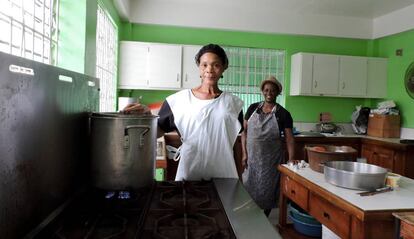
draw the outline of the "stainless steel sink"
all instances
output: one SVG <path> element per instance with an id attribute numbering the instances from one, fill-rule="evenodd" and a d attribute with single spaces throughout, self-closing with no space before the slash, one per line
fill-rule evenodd
<path id="1" fill-rule="evenodd" d="M 310 131 L 304 131 L 302 132 L 298 133 L 300 134 L 295 135 L 295 137 L 326 137 L 326 136 L 318 132 Z"/>

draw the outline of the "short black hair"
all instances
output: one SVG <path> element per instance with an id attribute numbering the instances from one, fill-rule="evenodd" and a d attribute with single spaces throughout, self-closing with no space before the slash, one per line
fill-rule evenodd
<path id="1" fill-rule="evenodd" d="M 198 67 L 199 65 L 201 56 L 206 53 L 213 53 L 217 55 L 220 59 L 225 69 L 228 67 L 228 59 L 226 54 L 223 48 L 216 44 L 209 44 L 204 46 L 198 51 L 198 52 L 195 57 L 195 61 Z"/>

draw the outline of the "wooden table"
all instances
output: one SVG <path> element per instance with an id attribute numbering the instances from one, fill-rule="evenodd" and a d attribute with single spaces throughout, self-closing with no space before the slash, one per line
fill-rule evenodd
<path id="1" fill-rule="evenodd" d="M 414 213 L 412 212 L 401 212 L 399 213 L 393 213 L 396 219 L 396 225 L 395 238 L 398 239 L 402 238 L 405 239 L 414 239 Z"/>
<path id="2" fill-rule="evenodd" d="M 281 173 L 281 185 L 279 222 L 278 226 L 282 229 L 287 227 L 286 219 L 287 213 L 287 201 L 290 199 L 335 233 L 342 238 L 360 239 L 365 238 L 388 239 L 393 237 L 395 230 L 395 224 L 392 212 L 414 212 L 414 180 L 404 177 L 402 179 L 401 188 L 397 189 L 393 191 L 364 197 L 358 195 L 359 190 L 353 190 L 337 187 L 326 182 L 323 174 L 314 171 L 309 168 L 301 169 L 295 171 L 289 168 L 285 165 L 280 165 L 278 168 Z"/>

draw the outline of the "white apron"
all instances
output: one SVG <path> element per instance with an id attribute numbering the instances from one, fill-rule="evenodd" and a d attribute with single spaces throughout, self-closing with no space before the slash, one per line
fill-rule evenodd
<path id="1" fill-rule="evenodd" d="M 177 128 L 181 135 L 182 145 L 180 151 L 180 159 L 175 180 L 177 181 L 186 180 L 196 180 L 216 178 L 238 178 L 238 176 L 233 154 L 233 147 L 241 127 L 238 117 L 244 102 L 237 97 L 229 93 L 224 92 L 217 98 L 210 100 L 201 100 L 195 97 L 190 90 L 183 90 L 166 98 L 174 117 L 174 121 Z"/>

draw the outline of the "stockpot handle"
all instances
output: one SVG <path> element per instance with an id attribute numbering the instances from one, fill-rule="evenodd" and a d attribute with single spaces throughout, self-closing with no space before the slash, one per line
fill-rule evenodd
<path id="1" fill-rule="evenodd" d="M 144 129 L 140 135 L 140 140 L 139 147 L 142 147 L 144 144 L 144 137 L 147 132 L 152 128 L 146 125 L 129 125 L 125 127 L 124 132 L 124 147 L 125 149 L 129 148 L 129 139 L 128 130 L 136 128 L 144 128 Z"/>

